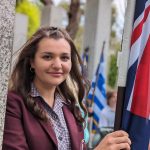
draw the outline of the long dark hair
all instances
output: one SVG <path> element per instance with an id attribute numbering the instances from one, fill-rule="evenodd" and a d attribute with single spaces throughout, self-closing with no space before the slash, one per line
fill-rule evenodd
<path id="1" fill-rule="evenodd" d="M 51 27 L 42 27 L 31 37 L 21 49 L 21 51 L 17 62 L 12 73 L 11 77 L 9 90 L 14 91 L 18 93 L 22 96 L 24 101 L 28 108 L 34 115 L 43 120 L 47 120 L 46 114 L 45 112 L 30 95 L 31 87 L 31 82 L 32 84 L 34 77 L 34 73 L 29 69 L 31 68 L 30 61 L 35 58 L 34 57 L 36 52 L 37 52 L 38 44 L 42 39 L 46 37 L 56 39 L 64 38 L 70 44 L 71 48 L 71 55 L 72 67 L 70 73 L 70 77 L 71 81 L 77 88 L 76 95 L 77 93 L 77 98 L 75 97 L 74 93 L 69 85 L 66 80 L 62 82 L 59 86 L 59 88 L 66 99 L 71 101 L 70 107 L 69 107 L 76 119 L 79 123 L 84 123 L 85 119 L 86 118 L 82 117 L 81 112 L 79 108 L 76 104 L 77 104 L 77 99 L 79 100 L 78 101 L 86 116 L 87 113 L 85 108 L 82 102 L 83 99 L 86 94 L 86 86 L 85 86 L 87 82 L 82 75 L 81 70 L 82 62 L 80 57 L 73 42 L 68 33 L 64 30 L 59 28 Z"/>

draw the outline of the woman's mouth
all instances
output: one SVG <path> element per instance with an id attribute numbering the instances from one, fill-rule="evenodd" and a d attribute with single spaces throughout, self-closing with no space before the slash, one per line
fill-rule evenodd
<path id="1" fill-rule="evenodd" d="M 54 77 L 58 77 L 62 76 L 63 73 L 61 72 L 49 72 L 47 73 Z"/>

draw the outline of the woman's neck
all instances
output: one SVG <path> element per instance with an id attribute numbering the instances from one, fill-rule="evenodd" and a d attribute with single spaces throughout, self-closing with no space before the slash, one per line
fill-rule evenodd
<path id="1" fill-rule="evenodd" d="M 56 88 L 54 85 L 53 87 L 42 85 L 44 84 L 40 84 L 39 82 L 34 81 L 34 84 L 40 94 L 44 99 L 45 102 L 51 107 L 53 107 L 54 103 L 55 96 L 54 96 Z"/>

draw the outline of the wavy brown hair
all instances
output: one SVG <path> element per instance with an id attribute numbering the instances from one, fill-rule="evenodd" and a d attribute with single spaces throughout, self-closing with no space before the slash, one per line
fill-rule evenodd
<path id="1" fill-rule="evenodd" d="M 76 104 L 77 104 L 77 99 L 86 116 L 87 113 L 85 108 L 82 102 L 83 99 L 86 94 L 85 91 L 87 86 L 85 86 L 87 82 L 82 75 L 81 70 L 82 66 L 82 62 L 80 57 L 72 40 L 68 33 L 64 30 L 59 28 L 53 27 L 42 27 L 29 39 L 21 49 L 18 59 L 11 76 L 9 90 L 14 91 L 18 93 L 22 96 L 25 103 L 29 110 L 37 117 L 43 120 L 47 120 L 47 117 L 45 112 L 30 95 L 31 87 L 31 82 L 32 84 L 34 77 L 34 73 L 29 69 L 31 68 L 30 61 L 34 58 L 38 48 L 38 43 L 44 38 L 52 38 L 57 40 L 58 39 L 62 38 L 66 40 L 69 44 L 71 47 L 71 55 L 72 67 L 70 73 L 70 78 L 72 82 L 77 88 L 76 93 L 77 97 L 76 99 L 75 95 L 66 80 L 62 82 L 59 86 L 59 88 L 66 99 L 67 101 L 71 101 L 70 107 L 69 107 L 76 119 L 79 123 L 84 123 L 85 119 L 86 118 L 82 117 L 81 112 L 79 108 Z"/>

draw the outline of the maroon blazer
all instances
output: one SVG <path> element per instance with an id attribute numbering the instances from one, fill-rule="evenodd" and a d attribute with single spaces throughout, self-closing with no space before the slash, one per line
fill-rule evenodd
<path id="1" fill-rule="evenodd" d="M 29 111 L 25 105 L 23 100 L 20 96 L 13 92 L 9 92 L 8 94 L 6 112 L 5 122 L 4 129 L 4 133 L 2 150 L 54 150 L 58 148 L 57 140 L 55 134 L 51 125 L 49 122 L 45 122 L 37 118 Z M 71 150 L 80 150 L 83 146 L 85 150 L 86 149 L 84 143 L 82 142 L 84 137 L 84 132 L 82 127 L 78 125 L 73 115 L 66 105 L 63 105 L 63 110 L 67 126 L 70 134 L 71 142 Z"/>

